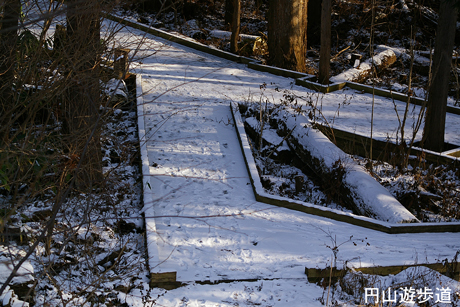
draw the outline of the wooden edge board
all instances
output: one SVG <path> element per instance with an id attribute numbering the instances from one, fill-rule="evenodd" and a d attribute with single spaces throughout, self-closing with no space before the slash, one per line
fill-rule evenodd
<path id="1" fill-rule="evenodd" d="M 366 152 L 369 152 L 370 142 L 371 138 L 337 128 L 327 127 L 317 123 L 314 127 L 318 129 L 340 148 L 350 154 L 356 154 L 364 156 Z M 458 157 L 460 148 L 455 149 L 441 153 L 438 153 L 426 150 L 416 147 L 411 147 L 411 155 L 414 155 L 422 157 L 427 161 L 436 165 L 443 164 L 456 164 L 460 163 Z M 398 145 L 390 141 L 385 141 L 373 139 L 373 148 L 378 149 L 381 154 L 385 151 L 400 151 L 399 145 Z M 352 145 L 352 148 L 349 148 L 345 145 Z"/>
<path id="2" fill-rule="evenodd" d="M 426 267 L 456 280 L 458 280 L 460 273 L 460 266 L 456 263 L 450 263 L 447 262 L 443 263 L 429 263 L 423 264 L 401 265 L 384 266 L 366 267 L 352 268 L 338 269 L 334 267 L 332 269 L 329 267 L 323 269 L 315 268 L 309 268 L 305 267 L 305 273 L 309 282 L 318 282 L 325 278 L 339 278 L 344 276 L 348 271 L 352 270 L 364 273 L 364 274 L 386 276 L 391 275 L 395 275 L 411 267 Z"/>
<path id="3" fill-rule="evenodd" d="M 150 287 L 161 288 L 165 289 L 166 290 L 172 290 L 180 287 L 184 285 L 183 283 L 177 281 L 177 272 L 165 272 L 161 273 L 150 273 Z"/>
<path id="4" fill-rule="evenodd" d="M 414 233 L 430 233 L 453 232 L 460 232 L 460 223 L 421 223 L 399 224 L 391 224 L 375 220 L 368 218 L 345 214 L 340 212 L 336 212 L 332 209 L 323 209 L 313 205 L 306 203 L 301 204 L 297 201 L 282 197 L 272 197 L 268 194 L 259 192 L 256 185 L 261 187 L 260 178 L 252 172 L 249 163 L 255 163 L 253 157 L 248 157 L 243 149 L 243 138 L 247 138 L 246 132 L 240 130 L 241 122 L 241 117 L 236 103 L 231 102 L 230 106 L 238 138 L 250 179 L 251 184 L 257 201 L 269 204 L 318 216 L 324 217 L 358 226 L 391 234 Z"/>
<path id="5" fill-rule="evenodd" d="M 236 62 L 245 64 L 250 68 L 260 71 L 295 79 L 295 84 L 301 86 L 324 93 L 328 93 L 343 89 L 346 85 L 351 88 L 380 96 L 387 97 L 402 101 L 407 103 L 408 96 L 404 94 L 383 89 L 375 88 L 365 85 L 349 81 L 340 83 L 334 83 L 327 86 L 308 80 L 312 75 L 262 64 L 257 60 L 241 56 L 214 48 L 208 46 L 195 41 L 189 40 L 167 32 L 118 17 L 111 14 L 106 14 L 106 18 L 113 20 L 151 34 L 194 49 L 220 57 Z M 447 106 L 447 112 L 460 115 L 460 107 Z M 410 103 L 421 105 L 425 103 L 422 98 L 410 97 Z"/>

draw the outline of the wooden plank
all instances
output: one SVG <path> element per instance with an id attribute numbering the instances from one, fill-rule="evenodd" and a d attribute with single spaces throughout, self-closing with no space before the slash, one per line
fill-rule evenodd
<path id="1" fill-rule="evenodd" d="M 304 79 L 297 79 L 296 81 L 296 85 L 302 86 L 310 89 L 324 93 L 328 93 L 336 91 L 341 89 L 345 87 L 347 83 L 335 83 L 327 85 L 323 85 L 303 78 Z"/>
<path id="2" fill-rule="evenodd" d="M 237 62 L 241 62 L 240 60 L 240 56 L 227 52 L 214 48 L 212 48 L 206 45 L 187 39 L 153 28 L 129 21 L 125 19 L 109 14 L 107 14 L 107 18 L 129 26 L 148 33 L 185 46 L 214 55 L 230 60 Z"/>
<path id="3" fill-rule="evenodd" d="M 349 215 L 337 213 L 326 209 L 317 208 L 307 203 L 302 204 L 286 199 L 278 198 L 274 198 L 260 194 L 256 191 L 255 195 L 257 201 L 263 202 L 269 204 L 305 213 L 323 217 L 332 219 L 338 221 L 366 228 L 383 232 L 388 233 L 392 233 L 392 228 L 388 227 L 383 224 L 376 221 L 362 219 Z"/>
<path id="4" fill-rule="evenodd" d="M 309 75 L 302 73 L 285 69 L 280 68 L 261 64 L 253 62 L 249 62 L 247 67 L 258 71 L 267 72 L 276 75 L 291 78 L 303 78 L 309 76 Z"/>
<path id="5" fill-rule="evenodd" d="M 460 265 L 456 262 L 450 263 L 447 262 L 443 263 L 432 263 L 422 264 L 404 265 L 382 266 L 353 268 L 356 271 L 371 275 L 378 275 L 382 276 L 395 275 L 411 267 L 427 267 L 444 275 L 455 280 L 458 280 L 460 275 Z M 305 267 L 305 273 L 309 282 L 313 282 L 315 283 L 319 282 L 323 279 L 327 279 L 331 277 L 335 279 L 343 277 L 350 270 L 349 268 L 341 269 L 333 268 L 332 270 L 328 267 L 324 269 L 312 268 Z"/>
<path id="6" fill-rule="evenodd" d="M 373 93 L 378 96 L 386 97 L 392 99 L 404 102 L 408 102 L 408 96 L 404 94 L 384 89 L 377 88 L 362 84 L 354 82 L 347 82 L 346 85 L 351 88 L 356 90 L 361 91 L 372 94 Z M 424 99 L 416 97 L 410 97 L 410 103 L 421 106 L 426 105 L 426 101 Z M 460 115 L 460 107 L 452 106 L 447 106 L 447 112 L 450 113 Z"/>
<path id="7" fill-rule="evenodd" d="M 318 124 L 314 127 L 318 129 L 340 148 L 347 153 L 367 157 L 370 150 L 370 138 L 365 136 L 360 135 L 339 129 L 335 128 L 327 127 Z M 443 164 L 448 165 L 459 165 L 460 161 L 456 158 L 460 156 L 460 151 L 454 150 L 455 154 L 443 155 L 439 154 L 414 147 L 411 150 L 411 155 L 418 156 L 435 165 L 439 165 Z M 388 141 L 384 141 L 373 139 L 373 151 L 381 154 L 374 158 L 390 163 L 391 153 L 399 152 L 402 149 L 396 144 Z"/>
<path id="8" fill-rule="evenodd" d="M 150 287 L 162 288 L 168 290 L 169 290 L 175 289 L 183 285 L 182 283 L 177 281 L 177 272 L 166 272 L 162 273 L 151 273 L 150 276 Z"/>

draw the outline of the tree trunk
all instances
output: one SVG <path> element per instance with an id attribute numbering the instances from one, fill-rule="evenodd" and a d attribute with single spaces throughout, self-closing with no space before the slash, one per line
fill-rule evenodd
<path id="1" fill-rule="evenodd" d="M 99 108 L 100 104 L 99 70 L 101 49 L 100 34 L 100 8 L 97 2 L 87 1 L 83 3 L 73 0 L 68 2 L 67 25 L 67 51 L 70 73 L 70 79 L 68 84 L 65 110 L 67 127 L 69 134 L 69 151 L 78 157 L 81 168 L 76 170 L 75 179 L 76 187 L 80 189 L 90 189 L 102 180 L 102 158 L 100 140 Z"/>
<path id="2" fill-rule="evenodd" d="M 307 4 L 308 0 L 270 0 L 269 5 L 268 35 L 269 63 L 271 65 L 301 72 L 305 72 L 306 68 L 306 53 L 307 31 Z"/>
<path id="3" fill-rule="evenodd" d="M 233 53 L 237 53 L 238 51 L 238 45 L 240 26 L 240 18 L 241 4 L 241 0 L 233 0 L 233 7 L 234 11 L 233 12 L 232 29 L 231 42 L 230 40 L 231 46 L 231 52 Z"/>
<path id="4" fill-rule="evenodd" d="M 18 35 L 17 33 L 19 22 L 21 8 L 21 4 L 19 0 L 8 0 L 4 2 L 3 9 L 4 12 L 0 27 L 1 27 L 0 46 L 1 50 L 0 57 L 0 77 L 2 81 L 11 81 L 13 76 L 13 72 L 16 56 Z"/>
<path id="5" fill-rule="evenodd" d="M 1 30 L 0 43 L 0 141 L 9 133 L 5 130 L 11 125 L 8 125 L 12 114 L 15 109 L 13 102 L 13 91 L 11 90 L 14 79 L 14 67 L 16 62 L 17 44 L 18 36 L 17 32 L 18 28 L 21 9 L 21 4 L 19 0 L 8 0 L 4 2 L 3 9 L 3 17 L 0 26 Z"/>
<path id="6" fill-rule="evenodd" d="M 319 82 L 324 85 L 329 85 L 330 67 L 331 39 L 331 26 L 332 0 L 322 0 L 321 23 L 321 47 L 320 52 L 319 75 Z"/>
<path id="7" fill-rule="evenodd" d="M 308 0 L 308 10 L 307 15 L 308 13 L 307 21 L 308 19 L 307 36 L 308 38 L 307 47 L 311 47 L 311 46 L 320 44 L 321 40 L 321 28 L 322 6 L 322 0 Z"/>
<path id="8" fill-rule="evenodd" d="M 439 13 L 439 17 L 433 59 L 432 78 L 432 82 L 429 88 L 428 103 L 422 142 L 424 148 L 438 152 L 442 152 L 444 144 L 445 126 L 447 104 L 452 60 L 453 48 L 456 29 L 457 9 L 455 6 L 455 1 L 447 0 L 441 0 Z"/>

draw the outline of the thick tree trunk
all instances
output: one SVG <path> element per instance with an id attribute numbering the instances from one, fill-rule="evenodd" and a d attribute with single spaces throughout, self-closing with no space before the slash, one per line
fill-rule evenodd
<path id="1" fill-rule="evenodd" d="M 0 46 L 1 50 L 0 57 L 0 77 L 2 81 L 9 79 L 11 80 L 13 76 L 13 72 L 14 64 L 16 59 L 17 43 L 18 36 L 17 31 L 18 30 L 21 7 L 20 1 L 16 0 L 8 0 L 4 2 L 3 9 L 4 14 L 1 20 L 1 26 Z M 4 85 L 3 81 L 1 85 Z"/>
<path id="2" fill-rule="evenodd" d="M 73 0 L 68 2 L 69 7 L 67 15 L 67 47 L 70 79 L 68 84 L 65 110 L 67 127 L 69 134 L 69 144 L 70 154 L 74 154 L 78 157 L 80 164 L 80 169 L 76 171 L 75 178 L 76 187 L 80 189 L 89 189 L 100 183 L 102 176 L 102 158 L 100 142 L 99 108 L 100 106 L 99 69 L 101 49 L 100 34 L 100 9 L 97 2 L 87 1 L 82 3 Z"/>
<path id="3" fill-rule="evenodd" d="M 231 46 L 231 52 L 236 53 L 238 52 L 238 45 L 240 26 L 240 18 L 241 4 L 241 0 L 233 0 L 233 16 L 232 25 Z"/>
<path id="4" fill-rule="evenodd" d="M 17 32 L 18 28 L 21 8 L 21 4 L 19 0 L 6 0 L 3 5 L 3 18 L 1 19 L 0 52 L 0 133 L 0 141 L 9 133 L 5 130 L 9 127 L 8 123 L 15 108 L 12 104 L 13 98 L 12 86 L 14 79 L 14 67 L 16 62 L 17 44 L 18 36 Z"/>
<path id="5" fill-rule="evenodd" d="M 457 9 L 455 6 L 455 1 L 447 0 L 441 0 L 440 4 L 439 17 L 435 45 L 433 60 L 432 77 L 432 82 L 429 88 L 427 111 L 422 141 L 424 148 L 439 152 L 443 150 L 444 143 L 445 125 L 448 93 L 451 69 L 453 48 L 456 29 Z"/>
<path id="6" fill-rule="evenodd" d="M 331 40 L 331 22 L 332 4 L 332 0 L 322 0 L 321 23 L 321 47 L 320 52 L 319 75 L 319 82 L 324 85 L 329 85 L 330 67 Z"/>
<path id="7" fill-rule="evenodd" d="M 269 55 L 269 64 L 283 68 L 301 72 L 305 72 L 306 68 L 306 53 L 307 31 L 307 4 L 308 0 L 270 0 L 269 5 L 268 43 Z"/>

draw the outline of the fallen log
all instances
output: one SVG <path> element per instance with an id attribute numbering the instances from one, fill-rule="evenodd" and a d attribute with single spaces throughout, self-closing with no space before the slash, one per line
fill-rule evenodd
<path id="1" fill-rule="evenodd" d="M 383 221 L 394 223 L 410 223 L 420 221 L 412 214 L 367 172 L 363 167 L 359 165 L 348 155 L 341 150 L 319 131 L 312 128 L 308 119 L 300 115 L 294 115 L 285 110 L 281 110 L 274 116 L 278 124 L 278 133 L 282 135 L 291 134 L 286 138 L 289 145 L 306 165 L 316 173 L 322 182 L 321 184 L 333 201 L 351 209 L 357 214 Z"/>
<path id="2" fill-rule="evenodd" d="M 330 78 L 331 83 L 340 83 L 349 81 L 356 82 L 360 82 L 366 78 L 370 75 L 374 66 L 378 71 L 391 66 L 397 60 L 396 55 L 392 49 L 386 49 L 373 57 L 360 64 L 356 68 L 352 68 L 343 72 L 336 76 Z"/>

